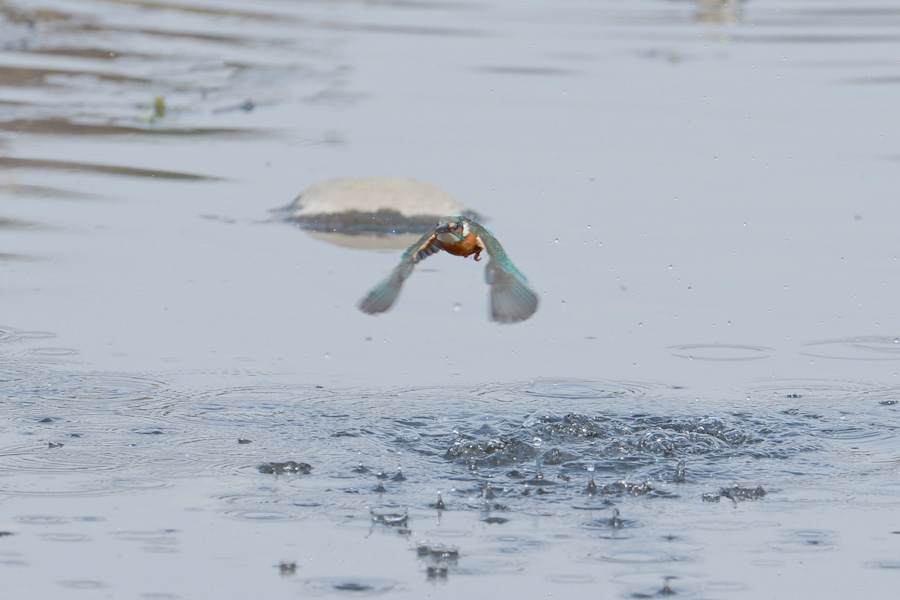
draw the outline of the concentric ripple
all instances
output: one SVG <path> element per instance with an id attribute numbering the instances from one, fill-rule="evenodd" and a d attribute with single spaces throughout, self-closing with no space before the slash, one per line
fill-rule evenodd
<path id="1" fill-rule="evenodd" d="M 652 394 L 661 394 L 667 386 L 650 383 L 571 379 L 537 379 L 532 381 L 509 384 L 494 384 L 477 389 L 474 393 L 478 396 L 487 397 L 493 401 L 520 402 L 525 397 L 545 399 L 578 400 L 613 399 L 624 397 L 642 397 Z"/>
<path id="2" fill-rule="evenodd" d="M 900 360 L 900 336 L 860 336 L 862 337 L 823 340 L 811 342 L 804 345 L 801 354 L 820 358 L 829 358 L 845 360 L 882 361 Z"/>
<path id="3" fill-rule="evenodd" d="M 55 337 L 55 334 L 49 332 L 35 331 L 26 331 L 0 325 L 0 344 L 16 343 L 26 341 L 33 340 L 50 339 Z"/>
<path id="4" fill-rule="evenodd" d="M 718 361 L 746 361 L 770 358 L 774 350 L 766 347 L 749 345 L 719 344 L 688 344 L 670 347 L 673 356 L 695 360 Z"/>

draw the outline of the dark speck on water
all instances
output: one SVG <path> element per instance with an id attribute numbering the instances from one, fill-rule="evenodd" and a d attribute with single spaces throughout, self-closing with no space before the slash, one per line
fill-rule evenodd
<path id="1" fill-rule="evenodd" d="M 279 572 L 282 576 L 286 576 L 295 575 L 297 571 L 297 562 L 289 562 L 283 561 L 278 564 Z"/>

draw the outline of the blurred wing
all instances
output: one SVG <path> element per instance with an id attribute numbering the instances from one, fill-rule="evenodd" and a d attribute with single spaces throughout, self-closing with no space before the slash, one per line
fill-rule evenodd
<path id="1" fill-rule="evenodd" d="M 478 237 L 490 257 L 484 277 L 491 288 L 491 318 L 500 323 L 514 323 L 528 319 L 537 311 L 538 299 L 524 275 L 519 271 L 508 257 L 502 247 L 488 230 L 479 224 L 469 221 L 470 228 Z"/>
<path id="2" fill-rule="evenodd" d="M 405 280 L 411 275 L 414 265 L 429 256 L 439 251 L 440 247 L 436 243 L 436 233 L 432 231 L 425 234 L 408 249 L 404 253 L 399 264 L 393 270 L 390 275 L 369 292 L 359 305 L 360 310 L 369 314 L 381 313 L 389 309 L 396 299 Z"/>

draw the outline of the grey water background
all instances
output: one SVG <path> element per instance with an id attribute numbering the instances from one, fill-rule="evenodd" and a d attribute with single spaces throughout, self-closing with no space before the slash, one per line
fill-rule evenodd
<path id="1" fill-rule="evenodd" d="M 900 581 L 900 419 L 898 286 L 900 11 L 893 2 L 767 1 L 267 2 L 0 1 L 0 583 L 4 597 L 205 598 L 223 596 L 547 597 L 597 593 L 613 597 L 890 597 Z M 357 300 L 395 265 L 400 251 L 367 251 L 330 243 L 281 222 L 271 213 L 321 178 L 395 174 L 436 184 L 480 212 L 541 296 L 540 312 L 522 325 L 490 324 L 482 266 L 441 254 L 420 265 L 391 312 L 375 318 L 356 311 Z M 309 463 L 310 473 L 263 474 L 259 464 Z M 166 115 L 152 119 L 155 97 L 165 98 Z"/>

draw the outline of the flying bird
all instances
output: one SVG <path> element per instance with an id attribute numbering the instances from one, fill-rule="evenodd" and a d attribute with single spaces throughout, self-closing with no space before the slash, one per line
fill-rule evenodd
<path id="1" fill-rule="evenodd" d="M 456 215 L 441 219 L 433 230 L 425 234 L 405 251 L 398 266 L 360 302 L 359 308 L 365 313 L 374 314 L 386 311 L 393 305 L 405 280 L 410 276 L 415 265 L 425 258 L 442 250 L 457 256 L 466 257 L 473 255 L 474 261 L 479 261 L 481 252 L 486 251 L 490 259 L 486 265 L 485 280 L 490 286 L 491 319 L 500 323 L 513 323 L 522 321 L 532 316 L 538 308 L 538 299 L 524 275 L 517 269 L 500 244 L 489 230 L 478 223 L 464 216 Z"/>

